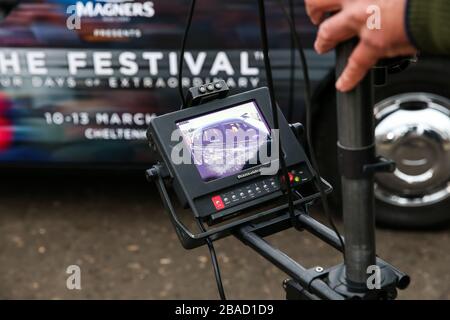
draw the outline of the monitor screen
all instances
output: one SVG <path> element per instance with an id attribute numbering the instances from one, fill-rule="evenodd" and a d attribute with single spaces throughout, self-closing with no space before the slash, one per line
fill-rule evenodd
<path id="1" fill-rule="evenodd" d="M 177 126 L 180 131 L 185 147 L 190 155 L 190 159 L 195 165 L 203 181 L 210 181 L 236 174 L 242 171 L 264 163 L 261 159 L 270 154 L 270 130 L 257 105 L 253 100 L 245 103 L 202 116 L 178 122 Z"/>

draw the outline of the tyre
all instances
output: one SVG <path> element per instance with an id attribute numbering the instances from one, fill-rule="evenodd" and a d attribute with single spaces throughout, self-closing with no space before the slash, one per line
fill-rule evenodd
<path id="1" fill-rule="evenodd" d="M 450 220 L 450 68 L 450 61 L 439 58 L 424 59 L 400 73 L 389 76 L 387 85 L 375 89 L 375 130 L 377 153 L 396 161 L 398 167 L 394 173 L 376 174 L 375 179 L 376 212 L 377 222 L 391 227 L 412 228 L 427 228 L 447 225 Z M 336 212 L 341 212 L 340 185 L 337 163 L 336 134 L 336 102 L 334 90 L 334 77 L 329 77 L 326 88 L 316 95 L 313 119 L 313 141 L 321 174 L 332 184 L 335 189 L 330 201 Z"/>

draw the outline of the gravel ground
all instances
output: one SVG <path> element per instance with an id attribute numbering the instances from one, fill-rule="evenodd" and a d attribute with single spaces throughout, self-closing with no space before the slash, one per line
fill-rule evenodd
<path id="1" fill-rule="evenodd" d="M 203 248 L 187 251 L 181 247 L 163 210 L 155 188 L 140 177 L 124 177 L 120 175 L 112 177 L 70 175 L 48 177 L 44 175 L 29 177 L 11 175 L 3 178 L 0 187 L 0 299 L 214 299 L 218 297 L 207 250 Z M 450 229 L 424 232 L 378 230 L 377 237 L 378 254 L 402 270 L 410 274 L 412 281 L 410 288 L 399 293 L 401 299 L 450 299 Z M 229 298 L 240 299 L 284 299 L 281 281 L 287 276 L 232 237 L 217 242 L 217 249 L 226 291 Z M 270 241 L 307 267 L 332 265 L 338 263 L 341 257 L 336 252 L 306 233 L 290 230 L 270 238 Z M 78 265 L 81 269 L 81 290 L 67 290 L 66 285 L 66 268 L 70 265 Z"/>

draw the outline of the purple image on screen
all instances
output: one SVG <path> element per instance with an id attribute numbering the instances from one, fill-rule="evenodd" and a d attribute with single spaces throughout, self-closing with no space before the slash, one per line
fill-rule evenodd
<path id="1" fill-rule="evenodd" d="M 219 111 L 177 123 L 185 144 L 200 175 L 205 182 L 229 176 L 261 164 L 260 157 L 260 150 L 267 156 L 270 143 L 270 130 L 255 102 L 251 101 Z"/>

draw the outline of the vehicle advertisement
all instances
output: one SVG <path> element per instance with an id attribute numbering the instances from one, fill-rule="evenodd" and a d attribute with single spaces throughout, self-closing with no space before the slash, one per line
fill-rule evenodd
<path id="1" fill-rule="evenodd" d="M 180 105 L 178 75 L 179 53 L 188 7 L 188 1 L 157 1 L 102 0 L 94 1 L 49 0 L 45 1 L 19 1 L 0 24 L 0 164 L 13 164 L 35 166 L 42 164 L 59 165 L 141 165 L 151 161 L 145 132 L 153 116 L 176 110 Z M 196 14 L 184 57 L 182 85 L 184 89 L 220 79 L 225 80 L 233 93 L 258 88 L 266 83 L 258 28 L 256 4 L 237 1 L 202 1 L 202 7 Z M 274 6 L 270 12 L 272 58 L 279 103 L 285 111 L 289 100 L 290 37 L 281 12 Z M 318 82 L 327 72 L 330 65 L 312 56 L 312 80 Z M 295 116 L 302 117 L 302 83 L 296 83 Z M 298 26 L 305 45 L 310 43 L 313 36 L 312 27 Z M 228 11 L 226 16 L 216 17 L 220 11 Z M 297 8 L 304 14 L 302 5 Z M 296 79 L 302 78 L 297 71 Z"/>

